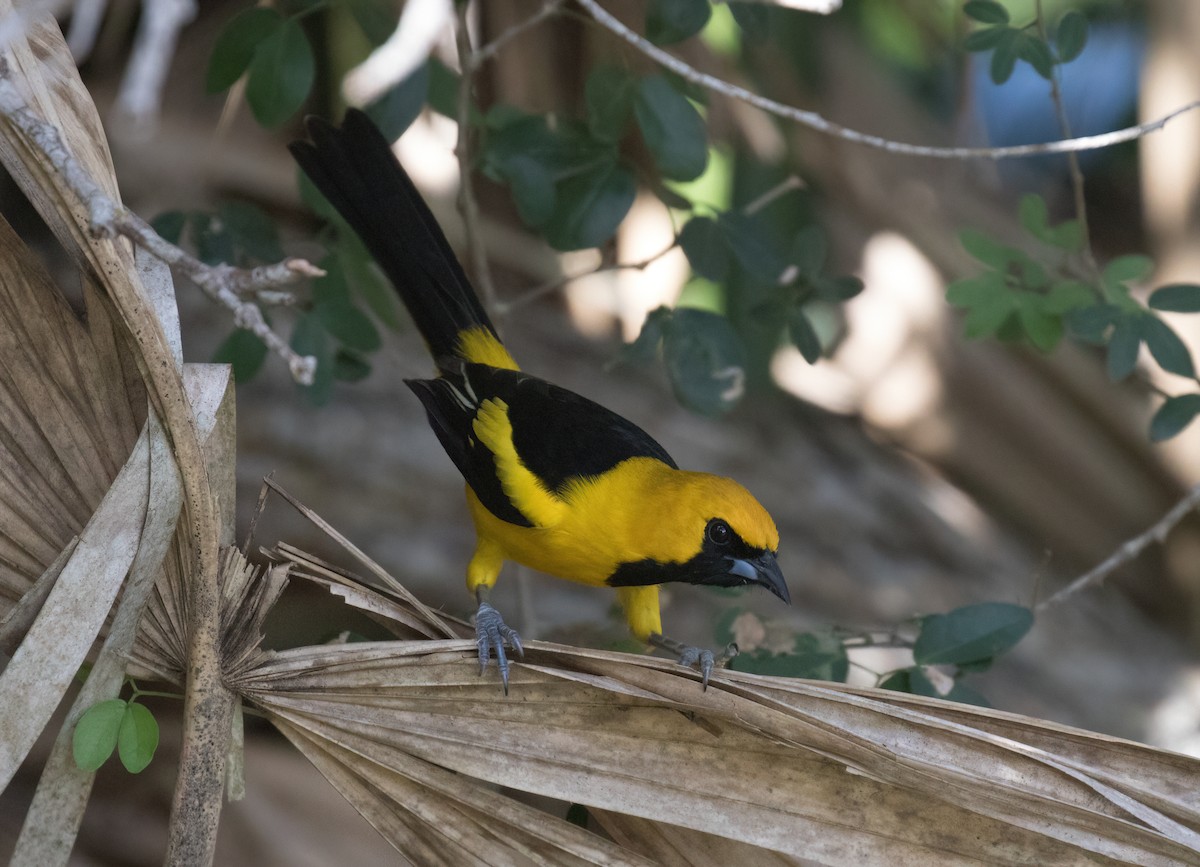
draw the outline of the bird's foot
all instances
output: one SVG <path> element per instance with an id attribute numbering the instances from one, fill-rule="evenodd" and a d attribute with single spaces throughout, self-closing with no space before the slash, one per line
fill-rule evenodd
<path id="1" fill-rule="evenodd" d="M 523 657 L 523 648 L 518 633 L 506 624 L 498 611 L 487 602 L 481 600 L 475 615 L 475 626 L 481 675 L 485 672 L 494 650 L 505 693 L 507 696 L 510 666 L 505 650 L 505 642 L 520 656 Z"/>
<path id="2" fill-rule="evenodd" d="M 712 670 L 718 666 L 723 667 L 731 659 L 738 655 L 738 646 L 731 642 L 718 657 L 713 651 L 703 648 L 684 644 L 660 634 L 651 634 L 649 643 L 677 656 L 680 665 L 698 670 L 702 678 L 702 688 L 706 691 Z"/>

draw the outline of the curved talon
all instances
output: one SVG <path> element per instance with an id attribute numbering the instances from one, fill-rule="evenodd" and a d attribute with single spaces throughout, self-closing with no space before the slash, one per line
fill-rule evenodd
<path id="1" fill-rule="evenodd" d="M 738 654 L 737 643 L 729 643 L 719 658 L 713 651 L 695 646 L 691 646 L 659 634 L 651 634 L 649 643 L 677 655 L 679 664 L 689 668 L 697 668 L 702 678 L 702 688 L 706 691 L 714 667 L 721 666 Z"/>
<path id="2" fill-rule="evenodd" d="M 480 601 L 475 617 L 475 627 L 481 676 L 485 671 L 490 661 L 492 651 L 494 650 L 505 693 L 507 696 L 510 666 L 504 647 L 506 642 L 519 656 L 523 657 L 523 647 L 518 633 L 506 624 L 498 611 L 488 603 Z"/>

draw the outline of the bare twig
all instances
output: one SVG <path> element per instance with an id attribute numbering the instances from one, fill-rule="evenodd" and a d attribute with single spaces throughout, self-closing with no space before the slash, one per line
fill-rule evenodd
<path id="1" fill-rule="evenodd" d="M 761 211 L 789 192 L 796 190 L 803 189 L 805 185 L 802 179 L 795 175 L 790 175 L 781 182 L 742 207 L 742 212 L 747 216 L 753 216 Z"/>
<path id="2" fill-rule="evenodd" d="M 1186 495 L 1149 529 L 1124 543 L 1105 560 L 1093 569 L 1077 578 L 1067 586 L 1039 604 L 1035 610 L 1040 613 L 1064 601 L 1082 590 L 1099 584 L 1119 568 L 1133 560 L 1144 550 L 1152 544 L 1162 544 L 1172 529 L 1200 505 L 1200 484 L 1190 490 Z"/>
<path id="3" fill-rule="evenodd" d="M 658 252 L 640 261 L 629 263 L 612 262 L 574 274 L 561 276 L 532 288 L 520 295 L 508 301 L 497 301 L 493 306 L 496 316 L 504 316 L 539 299 L 548 295 L 579 279 L 601 273 L 626 270 L 644 270 L 652 264 L 665 256 L 678 246 L 678 239 L 673 239 L 670 245 Z"/>
<path id="4" fill-rule="evenodd" d="M 1099 271 L 1091 246 L 1083 176 L 1077 154 L 1069 151 L 1066 156 L 1073 197 L 1074 211 L 1080 226 L 1083 242 L 1082 256 L 1091 276 L 1096 277 Z M 1053 70 L 1049 80 L 1052 99 L 1060 129 L 1065 139 L 1070 140 L 1073 136 L 1062 93 L 1060 68 L 1056 66 Z M 1049 38 L 1043 5 L 1043 0 L 1036 0 L 1036 11 L 1039 33 L 1043 41 L 1048 45 Z"/>
<path id="5" fill-rule="evenodd" d="M 464 223 L 468 253 L 476 283 L 480 290 L 485 307 L 490 309 L 494 306 L 496 298 L 481 229 L 477 202 L 474 193 L 470 146 L 470 122 L 472 71 L 470 40 L 468 28 L 468 15 L 470 4 L 462 3 L 457 11 L 456 44 L 461 67 L 461 81 L 458 95 L 457 116 L 458 130 L 455 152 L 460 168 L 460 182 L 459 205 Z"/>
<path id="6" fill-rule="evenodd" d="M 900 142 L 857 131 L 832 122 L 817 113 L 800 109 L 775 101 L 696 69 L 658 47 L 627 27 L 600 6 L 597 0 L 576 0 L 598 24 L 623 39 L 637 50 L 690 82 L 834 137 L 897 154 L 944 159 L 970 159 L 977 158 L 1000 159 L 1100 149 L 1142 137 L 1161 128 L 1175 117 L 1200 107 L 1200 100 L 1185 105 L 1155 120 L 1135 126 L 1097 135 L 1038 144 L 991 148 L 923 146 Z"/>
<path id="7" fill-rule="evenodd" d="M 470 54 L 469 60 L 464 69 L 468 66 L 471 71 L 475 70 L 492 57 L 505 45 L 510 41 L 558 12 L 565 0 L 547 0 L 538 12 L 514 25 L 499 35 L 491 42 L 480 47 Z"/>
<path id="8" fill-rule="evenodd" d="M 237 326 L 251 331 L 287 363 L 293 379 L 303 384 L 311 384 L 317 360 L 310 356 L 300 356 L 268 326 L 256 304 L 242 299 L 261 291 L 292 284 L 309 277 L 321 276 L 324 272 L 302 259 L 292 258 L 276 264 L 245 270 L 226 265 L 209 266 L 162 238 L 140 217 L 109 198 L 70 152 L 55 127 L 38 116 L 29 106 L 8 77 L 7 65 L 0 60 L 0 109 L 46 157 L 87 209 L 92 231 L 101 236 L 123 235 L 190 278 L 212 299 L 232 311 Z M 276 292 L 271 300 L 279 300 Z"/>

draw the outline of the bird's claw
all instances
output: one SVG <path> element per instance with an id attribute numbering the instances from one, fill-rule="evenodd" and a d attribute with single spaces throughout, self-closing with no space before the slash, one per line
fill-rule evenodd
<path id="1" fill-rule="evenodd" d="M 523 658 L 523 647 L 518 633 L 506 624 L 498 611 L 487 602 L 480 602 L 475 617 L 475 627 L 481 675 L 485 672 L 494 649 L 505 695 L 507 696 L 510 666 L 504 647 L 506 642 L 518 655 Z"/>
<path id="2" fill-rule="evenodd" d="M 660 635 L 653 635 L 651 639 L 651 643 L 677 655 L 679 664 L 689 668 L 696 668 L 702 676 L 702 688 L 706 691 L 713 669 L 718 666 L 723 667 L 731 659 L 738 655 L 738 645 L 732 641 L 718 657 L 713 651 L 703 648 L 684 644 Z"/>

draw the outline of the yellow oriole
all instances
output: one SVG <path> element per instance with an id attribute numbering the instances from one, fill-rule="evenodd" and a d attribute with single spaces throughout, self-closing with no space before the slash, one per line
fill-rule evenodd
<path id="1" fill-rule="evenodd" d="M 631 631 L 637 638 L 678 654 L 681 664 L 699 666 L 705 686 L 714 663 L 713 653 L 663 637 L 657 585 L 672 582 L 731 587 L 757 583 L 789 603 L 788 589 L 776 561 L 779 534 L 770 515 L 744 487 L 725 477 L 680 470 L 665 450 L 643 430 L 621 416 L 573 392 L 521 372 L 502 342 L 438 225 L 383 136 L 363 112 L 350 109 L 340 129 L 313 117 L 306 124 L 312 142 L 295 142 L 289 148 L 302 169 L 359 236 L 393 284 L 432 353 L 439 375 L 435 379 L 405 381 L 423 404 L 434 432 L 466 481 L 466 496 L 479 541 L 467 569 L 467 586 L 479 602 L 476 617 L 481 673 L 495 650 L 506 692 L 509 669 L 503 643 L 523 654 L 519 638 L 486 599 L 506 559 L 552 575 L 590 585 L 615 587 Z"/>

